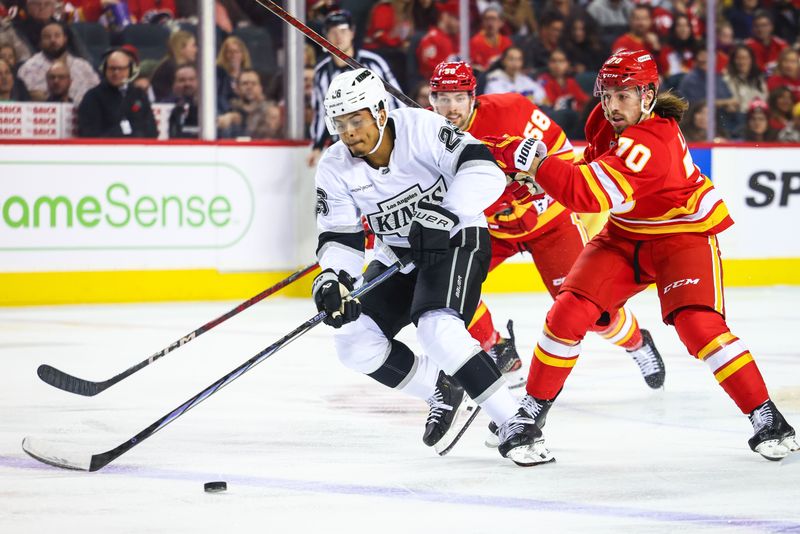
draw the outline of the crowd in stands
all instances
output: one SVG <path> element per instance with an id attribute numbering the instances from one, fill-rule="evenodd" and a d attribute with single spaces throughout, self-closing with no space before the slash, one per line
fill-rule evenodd
<path id="1" fill-rule="evenodd" d="M 800 142 L 800 0 L 722 0 L 716 3 L 715 100 L 710 107 L 705 100 L 709 60 L 706 50 L 706 0 L 470 0 L 468 4 L 470 58 L 459 58 L 460 12 L 456 0 L 307 0 L 307 23 L 357 61 L 376 71 L 423 106 L 428 106 L 427 80 L 435 66 L 443 60 L 468 59 L 479 78 L 478 93 L 519 92 L 540 106 L 576 140 L 582 139 L 586 116 L 598 100 L 592 95 L 596 71 L 609 53 L 622 49 L 647 49 L 657 61 L 663 78 L 662 88 L 683 96 L 691 104 L 682 125 L 689 141 L 705 141 L 708 113 L 715 113 L 718 140 L 773 141 Z M 197 9 L 195 0 L 0 0 L 0 101 L 72 102 L 78 109 L 79 136 L 153 136 L 151 105 L 159 103 L 176 104 L 170 117 L 169 137 L 196 137 L 198 133 Z M 280 138 L 286 135 L 281 50 L 287 25 L 252 0 L 215 0 L 217 63 L 217 118 L 218 138 Z M 315 148 L 311 163 L 329 140 L 322 116 L 322 99 L 332 76 L 350 67 L 309 42 L 306 46 L 304 78 L 306 131 Z"/>

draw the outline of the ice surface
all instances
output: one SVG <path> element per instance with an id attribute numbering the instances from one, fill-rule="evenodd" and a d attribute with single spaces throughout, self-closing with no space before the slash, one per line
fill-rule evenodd
<path id="1" fill-rule="evenodd" d="M 0 533 L 99 532 L 129 533 L 238 532 L 510 532 L 800 532 L 800 453 L 777 464 L 764 460 L 747 449 L 751 427 L 716 383 L 707 368 L 687 355 L 674 331 L 661 323 L 654 293 L 646 292 L 631 302 L 641 324 L 651 330 L 668 366 L 665 391 L 649 391 L 629 355 L 590 335 L 580 361 L 549 416 L 545 434 L 557 463 L 528 469 L 517 467 L 483 445 L 488 421 L 483 413 L 450 455 L 440 458 L 420 442 L 427 405 L 385 388 L 343 367 L 335 357 L 329 327 L 319 326 L 97 473 L 71 472 L 41 464 L 24 454 L 19 444 L 26 435 L 56 441 L 67 451 L 102 452 L 117 446 L 314 314 L 311 301 L 272 297 L 93 398 L 71 395 L 43 384 L 36 376 L 37 365 L 47 363 L 81 377 L 98 380 L 113 376 L 231 307 L 231 302 L 0 309 Z M 728 289 L 727 300 L 731 329 L 752 349 L 773 396 L 789 422 L 800 426 L 800 352 L 798 340 L 800 288 Z M 528 361 L 550 301 L 545 294 L 486 297 L 498 326 L 513 317 L 521 351 Z M 204 481 L 227 480 L 228 492 L 204 494 Z M 400 336 L 416 349 L 413 329 L 406 329 Z"/>

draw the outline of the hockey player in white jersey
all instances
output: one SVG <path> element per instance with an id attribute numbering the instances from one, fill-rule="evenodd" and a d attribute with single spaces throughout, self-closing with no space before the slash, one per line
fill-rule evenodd
<path id="1" fill-rule="evenodd" d="M 316 175 L 319 274 L 313 283 L 313 296 L 318 309 L 329 313 L 326 323 L 335 327 L 335 346 L 340 360 L 347 366 L 391 387 L 428 402 L 430 410 L 422 441 L 442 455 L 450 450 L 478 412 L 472 398 L 500 428 L 500 453 L 522 466 L 553 461 L 539 429 L 518 405 L 493 361 L 465 329 L 479 302 L 481 285 L 487 275 L 491 251 L 484 209 L 497 199 L 505 187 L 505 177 L 485 146 L 438 115 L 427 110 L 404 108 L 386 112 L 386 92 L 380 79 L 365 68 L 339 74 L 330 85 L 324 102 L 328 129 L 341 138 L 321 158 Z M 410 256 L 414 262 L 357 301 L 348 295 L 364 265 L 364 234 L 360 218 L 363 213 L 376 235 L 375 257 L 363 277 L 370 281 L 398 259 Z M 424 354 L 416 355 L 394 336 L 412 321 L 417 327 L 417 336 Z"/>

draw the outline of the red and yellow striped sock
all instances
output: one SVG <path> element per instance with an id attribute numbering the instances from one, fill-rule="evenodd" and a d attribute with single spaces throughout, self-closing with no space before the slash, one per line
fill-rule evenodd
<path id="1" fill-rule="evenodd" d="M 612 343 L 629 351 L 639 349 L 642 344 L 642 337 L 637 320 L 634 314 L 624 307 L 618 310 L 613 316 L 609 325 L 601 330 L 595 330 L 598 334 Z"/>
<path id="2" fill-rule="evenodd" d="M 751 354 L 742 341 L 728 331 L 716 337 L 698 352 L 696 357 L 708 364 L 719 384 L 733 400 L 742 412 L 747 414 L 769 398 L 768 392 L 762 376 Z"/>
<path id="3" fill-rule="evenodd" d="M 484 302 L 482 300 L 478 306 L 470 324 L 468 330 L 471 336 L 480 343 L 481 347 L 484 351 L 488 351 L 499 341 L 501 336 L 494 327 L 491 314 Z"/>

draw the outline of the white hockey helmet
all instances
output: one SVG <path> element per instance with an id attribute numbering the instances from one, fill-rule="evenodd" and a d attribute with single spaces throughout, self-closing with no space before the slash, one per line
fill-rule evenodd
<path id="1" fill-rule="evenodd" d="M 382 137 L 384 125 L 380 125 L 379 116 L 380 109 L 384 109 L 388 112 L 387 94 L 382 81 L 371 71 L 365 68 L 361 68 L 341 73 L 333 79 L 328 89 L 324 102 L 326 113 L 326 124 L 331 135 L 337 135 L 336 127 L 333 121 L 333 117 L 351 113 L 364 109 L 368 109 L 376 121 Z"/>

